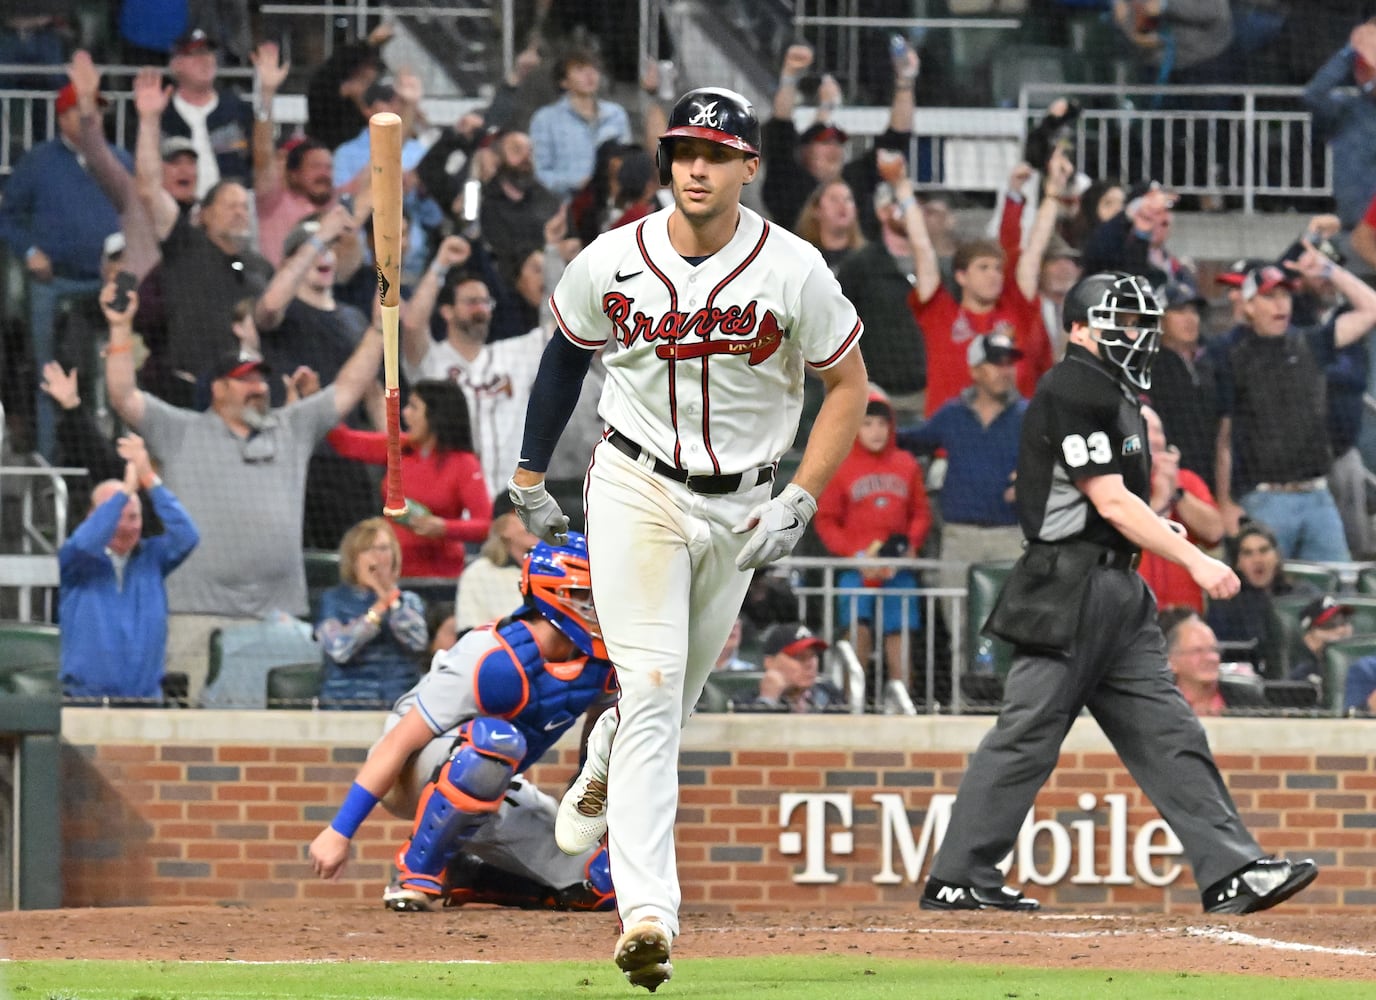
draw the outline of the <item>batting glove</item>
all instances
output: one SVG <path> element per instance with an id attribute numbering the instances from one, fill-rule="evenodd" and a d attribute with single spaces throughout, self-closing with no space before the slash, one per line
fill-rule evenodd
<path id="1" fill-rule="evenodd" d="M 544 541 L 556 545 L 563 545 L 568 542 L 569 520 L 556 501 L 547 491 L 543 481 L 528 487 L 518 486 L 513 479 L 508 481 L 508 493 L 518 515 L 528 530 Z"/>
<path id="2" fill-rule="evenodd" d="M 817 502 L 808 492 L 794 484 L 789 484 L 775 497 L 753 508 L 744 521 L 732 529 L 734 533 L 741 534 L 754 529 L 754 533 L 738 554 L 735 561 L 737 568 L 743 570 L 758 568 L 784 557 L 792 552 L 817 509 Z"/>

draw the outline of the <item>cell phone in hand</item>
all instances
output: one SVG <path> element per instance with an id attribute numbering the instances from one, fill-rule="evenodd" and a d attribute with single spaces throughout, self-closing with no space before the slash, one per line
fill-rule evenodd
<path id="1" fill-rule="evenodd" d="M 462 210 L 463 222 L 471 224 L 477 222 L 480 216 L 482 189 L 481 182 L 476 179 L 470 179 L 464 182 L 463 189 Z"/>
<path id="2" fill-rule="evenodd" d="M 885 558 L 897 558 L 906 555 L 908 550 L 908 541 L 905 535 L 899 534 L 893 534 L 888 537 L 878 552 L 878 556 Z"/>
<path id="3" fill-rule="evenodd" d="M 128 309 L 131 293 L 137 288 L 138 278 L 131 272 L 122 269 L 115 275 L 115 292 L 111 307 L 114 312 L 121 313 Z"/>

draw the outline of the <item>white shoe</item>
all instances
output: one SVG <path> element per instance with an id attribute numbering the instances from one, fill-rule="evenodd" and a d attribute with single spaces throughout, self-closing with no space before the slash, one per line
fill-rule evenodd
<path id="1" fill-rule="evenodd" d="M 556 814 L 555 838 L 560 851 L 573 857 L 582 854 L 598 845 L 607 832 L 606 796 L 610 749 L 618 722 L 615 708 L 606 710 L 593 726 L 588 739 L 586 761 L 575 781 L 562 798 Z"/>
<path id="2" fill-rule="evenodd" d="M 440 908 L 443 904 L 441 899 L 416 889 L 403 887 L 393 883 L 384 890 L 383 898 L 386 908 L 398 912 L 426 912 Z"/>
<path id="3" fill-rule="evenodd" d="M 884 700 L 884 715 L 898 714 L 913 716 L 917 714 L 916 709 L 903 682 L 896 679 L 891 679 L 886 684 Z"/>
<path id="4" fill-rule="evenodd" d="M 671 938 L 663 923 L 655 919 L 647 919 L 632 925 L 619 937 L 614 954 L 614 960 L 632 986 L 643 987 L 652 993 L 672 976 L 672 965 L 670 960 Z"/>

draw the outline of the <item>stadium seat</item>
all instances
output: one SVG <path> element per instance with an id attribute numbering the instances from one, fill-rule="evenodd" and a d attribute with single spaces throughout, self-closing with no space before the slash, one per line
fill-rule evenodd
<path id="1" fill-rule="evenodd" d="M 1376 595 L 1376 567 L 1363 569 L 1359 572 L 1357 580 L 1357 593 L 1364 595 Z"/>
<path id="2" fill-rule="evenodd" d="M 1003 584 L 1015 563 L 1011 560 L 970 564 L 967 576 L 967 626 L 966 641 L 967 663 L 965 672 L 971 672 L 975 654 L 983 641 L 992 642 L 994 673 L 1000 676 L 1006 675 L 1011 665 L 1013 653 L 1011 645 L 998 639 L 986 640 L 980 635 L 980 631 L 991 613 Z"/>
<path id="3" fill-rule="evenodd" d="M 210 640 L 210 670 L 201 700 L 202 707 L 222 709 L 245 708 L 262 708 L 266 706 L 267 674 L 272 668 L 320 661 L 322 654 L 307 625 L 293 619 L 243 622 L 215 631 Z"/>
<path id="4" fill-rule="evenodd" d="M 309 607 L 309 620 L 314 624 L 319 608 L 320 596 L 327 590 L 341 583 L 338 551 L 329 550 L 316 550 L 308 549 L 303 552 L 304 565 Z"/>
<path id="5" fill-rule="evenodd" d="M 321 691 L 323 675 L 323 667 L 320 661 L 283 665 L 267 671 L 266 684 L 267 708 L 272 709 L 295 709 L 313 707 Z"/>
<path id="6" fill-rule="evenodd" d="M 758 671 L 726 671 L 714 673 L 710 679 L 716 689 L 725 700 L 726 706 L 737 707 L 753 702 L 758 695 L 760 683 L 764 676 L 764 670 Z"/>
<path id="7" fill-rule="evenodd" d="M 729 700 L 723 688 L 715 683 L 714 676 L 708 678 L 703 691 L 695 707 L 695 711 L 706 713 L 721 713 L 729 710 Z"/>
<path id="8" fill-rule="evenodd" d="M 60 632 L 57 626 L 37 623 L 0 623 L 0 677 L 22 671 L 51 671 L 55 676 L 60 664 Z"/>
<path id="9" fill-rule="evenodd" d="M 1330 644 L 1324 651 L 1324 694 L 1325 706 L 1340 716 L 1343 712 L 1347 674 L 1351 664 L 1362 657 L 1376 654 L 1376 635 L 1358 635 L 1351 638 Z"/>
<path id="10" fill-rule="evenodd" d="M 1269 680 L 1283 680 L 1288 679 L 1291 664 L 1304 655 L 1303 635 L 1299 625 L 1299 619 L 1305 607 L 1312 601 L 1312 597 L 1291 595 L 1275 599 L 1273 607 L 1285 638 L 1286 663 L 1278 670 L 1267 665 L 1266 676 Z M 1352 622 L 1354 630 L 1354 638 L 1376 634 L 1376 596 L 1356 595 L 1341 595 L 1340 600 L 1352 608 Z"/>
<path id="11" fill-rule="evenodd" d="M 1318 588 L 1322 593 L 1338 595 L 1341 587 L 1341 579 L 1337 570 L 1323 563 L 1300 561 L 1286 561 L 1283 565 L 1284 572 L 1293 581 L 1303 580 Z"/>

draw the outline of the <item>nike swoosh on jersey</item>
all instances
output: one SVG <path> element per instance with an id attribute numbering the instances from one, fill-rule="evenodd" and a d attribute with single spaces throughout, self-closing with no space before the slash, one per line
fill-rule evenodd
<path id="1" fill-rule="evenodd" d="M 620 282 L 626 281 L 643 273 L 643 269 L 632 273 L 623 275 L 618 271 L 615 272 L 614 277 L 615 281 Z"/>
<path id="2" fill-rule="evenodd" d="M 800 519 L 795 516 L 790 524 L 783 526 L 783 530 L 791 530 L 801 525 Z"/>

